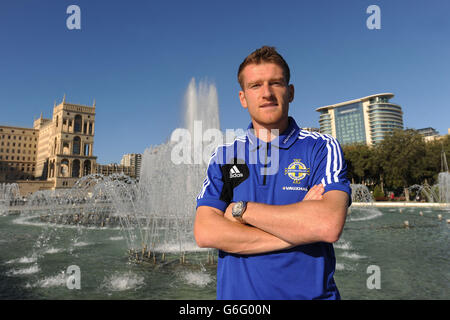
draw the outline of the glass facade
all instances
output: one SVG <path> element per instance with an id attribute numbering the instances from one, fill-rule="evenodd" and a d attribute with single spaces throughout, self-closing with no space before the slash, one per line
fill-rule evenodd
<path id="1" fill-rule="evenodd" d="M 319 121 L 320 127 L 320 132 L 324 134 L 327 134 L 332 135 L 332 124 L 331 117 L 327 110 L 321 113 Z"/>
<path id="2" fill-rule="evenodd" d="M 366 139 L 364 121 L 364 117 L 362 103 L 358 102 L 341 107 L 335 109 L 335 114 L 336 136 L 337 140 L 342 144 L 362 143 L 366 143 Z"/>
<path id="3" fill-rule="evenodd" d="M 317 110 L 320 114 L 319 122 L 320 126 L 320 132 L 332 135 L 342 144 L 364 143 L 370 145 L 381 141 L 391 132 L 396 129 L 403 129 L 403 115 L 402 108 L 398 105 L 388 101 L 395 95 L 388 93 L 384 94 L 374 95 L 337 104 L 318 108 Z"/>
<path id="4" fill-rule="evenodd" d="M 370 130 L 372 138 L 372 142 L 375 143 L 382 141 L 387 134 L 395 129 L 403 129 L 403 121 L 401 107 L 394 104 L 392 104 L 382 101 L 377 101 L 377 103 L 370 105 L 368 113 L 369 113 Z"/>

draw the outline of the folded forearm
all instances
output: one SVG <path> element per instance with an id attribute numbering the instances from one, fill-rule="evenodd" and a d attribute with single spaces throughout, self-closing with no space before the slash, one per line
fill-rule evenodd
<path id="1" fill-rule="evenodd" d="M 247 205 L 247 209 L 243 216 L 245 222 L 250 224 L 287 242 L 298 245 L 316 242 L 332 242 L 336 241 L 343 227 L 345 220 L 347 204 L 347 195 L 340 191 L 334 191 L 325 195 L 323 200 L 315 200 L 303 201 L 287 205 L 270 205 L 252 202 Z"/>
<path id="2" fill-rule="evenodd" d="M 220 214 L 200 209 L 197 213 L 194 228 L 194 232 L 197 242 L 200 247 L 206 247 L 219 249 L 230 253 L 245 254 L 255 254 L 276 251 L 286 249 L 292 247 L 292 244 L 285 241 L 271 234 L 257 228 L 251 226 L 229 221 Z"/>
<path id="3" fill-rule="evenodd" d="M 247 254 L 256 254 L 270 252 L 285 249 L 292 247 L 293 245 L 275 236 L 257 228 L 251 226 L 239 224 L 231 222 L 233 228 L 229 229 L 230 233 L 222 233 L 216 240 L 217 248 L 230 253 Z M 236 226 L 240 229 L 232 231 Z"/>
<path id="4" fill-rule="evenodd" d="M 322 241 L 320 229 L 322 224 L 319 218 L 320 213 L 317 209 L 318 201 L 303 202 L 287 205 L 270 205 L 259 203 L 249 203 L 244 218 L 246 222 L 285 241 L 297 244 L 303 244 Z M 307 210 L 312 214 L 301 213 L 300 209 Z M 314 217 L 311 216 L 314 212 Z"/>

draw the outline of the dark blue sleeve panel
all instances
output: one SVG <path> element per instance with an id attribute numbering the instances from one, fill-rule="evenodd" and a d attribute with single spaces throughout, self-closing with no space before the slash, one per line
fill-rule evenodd
<path id="1" fill-rule="evenodd" d="M 196 209 L 200 206 L 210 206 L 225 212 L 228 205 L 226 202 L 220 199 L 223 187 L 222 172 L 219 164 L 215 161 L 215 157 L 216 153 L 214 153 L 210 162 L 207 169 L 207 175 L 203 183 L 202 188 L 200 192 L 197 197 L 197 204 Z"/>
<path id="2" fill-rule="evenodd" d="M 312 181 L 314 185 L 322 183 L 326 192 L 333 190 L 340 190 L 348 193 L 349 197 L 349 207 L 351 204 L 351 190 L 350 183 L 347 177 L 347 166 L 344 158 L 342 149 L 338 141 L 330 135 L 323 135 L 323 139 L 317 139 L 315 148 L 314 169 Z"/>

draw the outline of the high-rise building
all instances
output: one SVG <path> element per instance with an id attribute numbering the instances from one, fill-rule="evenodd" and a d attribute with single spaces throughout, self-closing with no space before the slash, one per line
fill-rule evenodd
<path id="1" fill-rule="evenodd" d="M 363 143 L 370 145 L 382 141 L 387 134 L 395 129 L 403 129 L 403 113 L 400 106 L 389 101 L 395 96 L 391 93 L 382 93 L 361 98 L 321 107 L 315 110 L 320 112 L 319 124 L 321 132 L 332 135 L 342 144 Z"/>
<path id="2" fill-rule="evenodd" d="M 140 175 L 142 156 L 142 154 L 131 153 L 131 154 L 124 154 L 120 163 L 121 165 L 125 166 L 134 167 L 134 177 L 138 179 L 139 179 Z"/>

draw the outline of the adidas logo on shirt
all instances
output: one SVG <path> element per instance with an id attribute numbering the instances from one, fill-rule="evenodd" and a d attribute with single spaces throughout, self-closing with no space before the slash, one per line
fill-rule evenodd
<path id="1" fill-rule="evenodd" d="M 235 164 L 230 170 L 230 178 L 239 178 L 243 177 L 243 174 L 240 172 L 236 166 Z"/>

